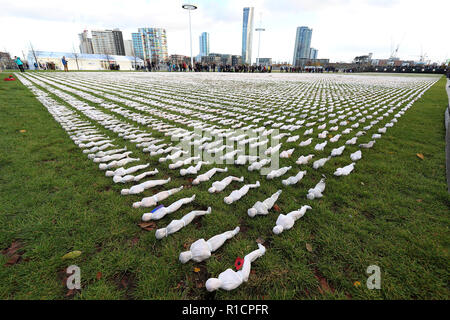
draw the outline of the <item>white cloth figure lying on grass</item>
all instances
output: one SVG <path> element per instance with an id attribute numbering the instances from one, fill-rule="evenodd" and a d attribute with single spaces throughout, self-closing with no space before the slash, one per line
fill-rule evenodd
<path id="1" fill-rule="evenodd" d="M 282 190 L 279 190 L 270 197 L 266 199 L 262 202 L 258 201 L 254 204 L 252 208 L 248 209 L 248 214 L 250 217 L 254 217 L 257 215 L 267 215 L 277 200 L 279 196 L 282 192 Z"/>
<path id="2" fill-rule="evenodd" d="M 237 159 L 235 160 L 235 164 L 238 165 L 244 165 L 248 163 L 250 163 L 250 164 L 256 161 L 260 157 L 256 156 L 244 155 L 239 155 Z"/>
<path id="3" fill-rule="evenodd" d="M 213 168 L 208 171 L 207 172 L 196 177 L 192 182 L 193 185 L 197 185 L 203 182 L 210 180 L 213 175 L 217 172 L 227 172 L 228 170 L 227 166 L 226 168 L 222 169 L 223 168 Z"/>
<path id="4" fill-rule="evenodd" d="M 146 181 L 140 184 L 132 186 L 130 189 L 122 189 L 121 192 L 122 195 L 129 195 L 142 193 L 145 190 L 156 186 L 165 184 L 171 181 L 171 180 L 170 176 L 168 179 L 164 180 L 152 180 Z"/>
<path id="5" fill-rule="evenodd" d="M 156 175 L 159 171 L 156 169 L 152 171 L 148 171 L 141 174 L 135 176 L 133 175 L 129 175 L 123 176 L 117 175 L 113 176 L 113 179 L 114 183 L 120 183 L 137 182 L 144 178 L 148 176 Z"/>
<path id="6" fill-rule="evenodd" d="M 229 176 L 219 181 L 214 181 L 212 185 L 208 190 L 209 193 L 217 193 L 222 191 L 233 181 L 243 182 L 244 181 L 244 177 L 238 178 L 233 176 Z"/>
<path id="7" fill-rule="evenodd" d="M 374 140 L 371 141 L 365 144 L 360 144 L 359 147 L 364 148 L 372 148 L 376 141 Z"/>
<path id="8" fill-rule="evenodd" d="M 181 252 L 179 256 L 179 261 L 184 264 L 190 260 L 197 262 L 203 261 L 207 259 L 211 256 L 211 253 L 215 251 L 219 248 L 224 244 L 226 240 L 230 239 L 236 235 L 240 230 L 239 226 L 233 230 L 224 232 L 224 233 L 214 236 L 206 241 L 203 238 L 198 240 L 191 244 L 190 249 L 187 251 Z"/>
<path id="9" fill-rule="evenodd" d="M 154 206 L 159 202 L 180 191 L 183 189 L 183 186 L 179 186 L 181 187 L 171 189 L 169 190 L 162 191 L 152 196 L 143 198 L 141 201 L 133 203 L 133 208 L 145 207 L 149 207 Z"/>
<path id="10" fill-rule="evenodd" d="M 362 158 L 362 154 L 361 150 L 359 150 L 351 154 L 350 155 L 351 160 L 354 161 L 360 160 Z"/>
<path id="11" fill-rule="evenodd" d="M 278 217 L 276 221 L 276 225 L 273 229 L 274 234 L 279 234 L 283 232 L 284 230 L 288 230 L 292 228 L 295 223 L 295 221 L 303 216 L 308 209 L 313 209 L 309 206 L 307 205 L 303 205 L 299 210 L 293 211 L 287 214 L 288 215 L 280 214 Z"/>
<path id="12" fill-rule="evenodd" d="M 161 219 L 168 214 L 172 213 L 179 209 L 182 205 L 190 203 L 194 201 L 196 196 L 195 197 L 195 193 L 192 197 L 184 198 L 178 200 L 173 203 L 167 207 L 165 207 L 161 205 L 155 208 L 155 209 L 148 213 L 144 213 L 142 217 L 142 221 L 158 220 Z"/>
<path id="13" fill-rule="evenodd" d="M 165 157 L 158 158 L 160 163 L 167 161 L 168 160 L 174 160 L 188 153 L 187 151 L 179 150 L 174 153 Z"/>
<path id="14" fill-rule="evenodd" d="M 351 164 L 341 168 L 337 168 L 335 172 L 334 173 L 335 176 L 344 176 L 348 175 L 353 171 L 355 163 L 351 163 Z"/>
<path id="15" fill-rule="evenodd" d="M 322 194 L 325 189 L 326 184 L 325 183 L 325 178 L 322 178 L 319 182 L 314 188 L 310 188 L 308 191 L 307 197 L 309 200 L 313 200 L 316 198 L 320 198 L 324 195 Z"/>
<path id="16" fill-rule="evenodd" d="M 201 168 L 203 164 L 207 165 L 211 164 L 207 161 L 205 162 L 203 161 L 199 161 L 195 166 L 191 166 L 186 169 L 180 169 L 180 175 L 183 176 L 190 174 L 197 174 L 198 172 Z"/>
<path id="17" fill-rule="evenodd" d="M 248 281 L 249 276 L 251 269 L 251 263 L 263 255 L 264 255 L 266 250 L 264 246 L 258 243 L 258 249 L 248 254 L 244 257 L 244 261 L 243 266 L 239 271 L 235 271 L 230 268 L 219 274 L 218 278 L 211 278 L 207 280 L 205 285 L 207 290 L 210 292 L 220 289 L 229 291 L 234 289 L 241 285 L 244 282 Z"/>
<path id="18" fill-rule="evenodd" d="M 115 154 L 103 156 L 104 157 L 97 157 L 93 159 L 93 161 L 94 163 L 107 162 L 114 160 L 119 160 L 125 158 L 126 158 L 133 152 L 129 151 L 128 152 Z"/>
<path id="19" fill-rule="evenodd" d="M 239 189 L 231 192 L 230 195 L 224 198 L 224 202 L 227 204 L 230 204 L 237 201 L 247 194 L 250 188 L 257 188 L 260 186 L 260 182 L 258 181 L 254 184 L 249 184 L 245 185 Z"/>
<path id="20" fill-rule="evenodd" d="M 294 148 L 290 148 L 292 149 L 285 150 L 280 153 L 280 158 L 289 158 L 291 156 L 295 149 Z"/>
<path id="21" fill-rule="evenodd" d="M 331 156 L 330 156 L 326 158 L 317 159 L 319 160 L 314 161 L 313 166 L 313 168 L 317 170 L 319 168 L 325 165 L 326 162 L 330 159 L 331 159 Z"/>
<path id="22" fill-rule="evenodd" d="M 301 156 L 297 159 L 296 164 L 303 165 L 303 164 L 307 164 L 314 156 L 314 154 L 310 154 L 306 156 Z"/>
<path id="23" fill-rule="evenodd" d="M 123 166 L 129 163 L 140 160 L 140 158 L 127 158 L 129 157 L 119 160 L 115 160 L 107 164 L 102 163 L 98 165 L 100 170 L 105 170 L 117 167 Z"/>
<path id="24" fill-rule="evenodd" d="M 332 149 L 331 154 L 332 157 L 334 157 L 342 155 L 343 152 L 345 148 L 345 145 L 341 146 L 342 147 Z"/>
<path id="25" fill-rule="evenodd" d="M 275 170 L 272 170 L 266 177 L 268 180 L 273 179 L 279 177 L 283 175 L 293 167 L 291 166 L 287 166 L 289 167 L 283 167 L 279 169 Z"/>
<path id="26" fill-rule="evenodd" d="M 113 171 L 106 171 L 105 174 L 107 176 L 114 176 L 118 175 L 119 176 L 123 176 L 128 175 L 142 169 L 148 168 L 150 164 L 146 164 L 144 165 L 137 165 L 126 169 L 122 167 L 117 169 Z"/>
<path id="27" fill-rule="evenodd" d="M 286 186 L 291 185 L 293 185 L 297 183 L 303 178 L 306 173 L 306 171 L 300 171 L 296 174 L 298 175 L 292 176 L 290 177 L 285 180 L 282 180 L 282 184 Z"/>
<path id="28" fill-rule="evenodd" d="M 169 169 L 175 169 L 180 167 L 184 165 L 187 165 L 192 163 L 192 161 L 200 160 L 200 157 L 198 156 L 196 157 L 191 157 L 184 160 L 180 160 L 175 163 L 169 164 Z"/>
<path id="29" fill-rule="evenodd" d="M 205 211 L 192 211 L 187 214 L 180 219 L 178 220 L 172 220 L 167 227 L 158 229 L 156 230 L 155 235 L 157 239 L 161 239 L 168 236 L 169 235 L 178 231 L 190 223 L 195 217 L 200 216 L 206 215 L 211 213 L 211 207 L 207 207 L 209 208 Z"/>
<path id="30" fill-rule="evenodd" d="M 119 149 L 115 149 L 104 151 L 100 151 L 96 153 L 92 153 L 88 154 L 88 158 L 91 159 L 97 158 L 99 157 L 103 157 L 105 156 L 114 154 L 128 150 L 127 149 L 127 147 L 126 147 Z"/>
<path id="31" fill-rule="evenodd" d="M 270 163 L 271 161 L 271 159 L 262 159 L 261 161 L 252 163 L 248 168 L 248 171 L 260 170 L 262 167 Z"/>

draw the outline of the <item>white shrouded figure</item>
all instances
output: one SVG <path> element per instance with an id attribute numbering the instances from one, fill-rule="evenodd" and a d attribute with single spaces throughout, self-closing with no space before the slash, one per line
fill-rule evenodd
<path id="1" fill-rule="evenodd" d="M 156 175 L 159 171 L 156 169 L 152 171 L 147 171 L 138 175 L 134 176 L 135 175 L 124 175 L 126 176 L 114 175 L 113 177 L 113 181 L 116 183 L 120 183 L 137 182 L 148 176 Z"/>
<path id="2" fill-rule="evenodd" d="M 152 196 L 143 198 L 141 201 L 133 203 L 133 208 L 145 207 L 149 207 L 154 206 L 159 202 L 180 191 L 185 187 L 181 186 L 180 187 L 171 189 L 169 190 L 162 191 Z"/>
<path id="3" fill-rule="evenodd" d="M 313 200 L 316 198 L 320 198 L 324 195 L 322 193 L 324 192 L 326 184 L 325 182 L 325 178 L 322 178 L 319 182 L 314 188 L 310 188 L 308 191 L 307 197 L 309 200 Z"/>
<path id="4" fill-rule="evenodd" d="M 110 169 L 116 167 L 123 166 L 131 162 L 138 161 L 141 159 L 139 158 L 132 158 L 128 157 L 120 160 L 115 160 L 108 163 L 109 164 L 101 163 L 99 165 L 99 169 L 101 170 L 105 170 Z"/>
<path id="5" fill-rule="evenodd" d="M 179 256 L 179 260 L 181 263 L 185 263 L 191 260 L 198 262 L 204 261 L 210 257 L 212 252 L 216 251 L 219 248 L 224 244 L 226 240 L 233 238 L 241 229 L 237 227 L 233 230 L 224 232 L 213 237 L 206 241 L 203 238 L 198 240 L 191 244 L 190 249 L 187 251 L 181 252 Z"/>
<path id="6" fill-rule="evenodd" d="M 175 169 L 180 167 L 184 165 L 187 165 L 192 163 L 192 161 L 200 160 L 200 157 L 198 156 L 196 157 L 191 157 L 184 160 L 180 160 L 175 163 L 169 164 L 169 169 Z"/>
<path id="7" fill-rule="evenodd" d="M 283 232 L 284 230 L 288 230 L 292 228 L 295 223 L 295 221 L 302 217 L 306 212 L 309 209 L 313 209 L 309 206 L 307 205 L 303 205 L 299 210 L 293 211 L 285 215 L 284 214 L 280 214 L 277 219 L 276 221 L 276 225 L 273 229 L 274 234 L 279 234 Z"/>
<path id="8" fill-rule="evenodd" d="M 271 159 L 262 159 L 261 161 L 252 163 L 248 168 L 248 171 L 260 170 L 262 167 L 270 163 L 271 161 Z"/>
<path id="9" fill-rule="evenodd" d="M 194 201 L 196 196 L 195 197 L 195 193 L 192 197 L 184 198 L 178 200 L 173 203 L 167 207 L 161 206 L 159 206 L 150 212 L 148 213 L 144 213 L 142 217 L 142 221 L 158 220 L 161 219 L 168 214 L 172 213 L 179 209 L 182 205 L 190 203 Z"/>
<path id="10" fill-rule="evenodd" d="M 295 149 L 294 148 L 290 148 L 292 149 L 285 150 L 280 153 L 280 158 L 289 158 L 291 156 Z"/>
<path id="11" fill-rule="evenodd" d="M 341 146 L 342 147 L 332 149 L 331 154 L 332 157 L 334 157 L 342 155 L 342 154 L 345 149 L 345 145 Z"/>
<path id="12" fill-rule="evenodd" d="M 248 214 L 250 217 L 254 217 L 257 215 L 267 215 L 277 200 L 279 196 L 282 192 L 282 190 L 279 190 L 270 197 L 266 199 L 262 202 L 258 201 L 254 204 L 252 208 L 248 209 Z"/>
<path id="13" fill-rule="evenodd" d="M 296 164 L 303 165 L 303 164 L 307 164 L 314 156 L 313 154 L 310 154 L 306 156 L 301 156 L 297 159 Z"/>
<path id="14" fill-rule="evenodd" d="M 300 142 L 299 146 L 301 147 L 308 146 L 310 143 L 311 145 L 312 139 L 313 138 L 310 138 L 304 141 Z"/>
<path id="15" fill-rule="evenodd" d="M 254 184 L 249 184 L 245 185 L 239 189 L 231 192 L 230 195 L 224 198 L 224 202 L 227 204 L 230 204 L 237 201 L 247 194 L 250 188 L 257 188 L 260 186 L 260 182 L 258 181 Z"/>
<path id="16" fill-rule="evenodd" d="M 313 168 L 317 170 L 319 168 L 325 165 L 326 162 L 330 159 L 331 159 L 331 156 L 330 156 L 326 158 L 317 159 L 319 160 L 314 161 L 313 166 Z"/>
<path id="17" fill-rule="evenodd" d="M 268 174 L 266 178 L 270 180 L 271 179 L 273 179 L 279 177 L 283 175 L 293 167 L 291 166 L 287 166 L 289 167 L 283 167 L 279 169 L 275 170 L 273 170 Z"/>
<path id="18" fill-rule="evenodd" d="M 207 172 L 196 177 L 192 182 L 193 185 L 197 185 L 203 182 L 210 180 L 215 173 L 217 172 L 221 172 L 221 173 L 229 171 L 227 167 L 223 169 L 221 168 L 213 168 L 208 171 Z"/>
<path id="19" fill-rule="evenodd" d="M 256 156 L 244 155 L 239 155 L 237 159 L 235 160 L 235 164 L 238 165 L 244 165 L 248 163 L 250 163 L 250 164 L 256 161 L 260 157 Z"/>
<path id="20" fill-rule="evenodd" d="M 235 271 L 230 268 L 219 274 L 218 278 L 211 278 L 207 280 L 205 285 L 207 290 L 210 292 L 220 289 L 229 291 L 234 289 L 241 285 L 244 282 L 248 281 L 249 276 L 251 268 L 251 263 L 263 255 L 264 255 L 266 250 L 264 246 L 258 243 L 258 249 L 248 254 L 244 257 L 244 261 L 243 266 L 239 271 Z"/>
<path id="21" fill-rule="evenodd" d="M 168 179 L 164 180 L 152 180 L 146 181 L 140 184 L 132 186 L 130 189 L 122 189 L 121 192 L 122 195 L 129 195 L 142 193 L 144 190 L 160 185 L 165 184 L 171 181 L 171 180 L 170 176 Z"/>
<path id="22" fill-rule="evenodd" d="M 119 176 L 123 176 L 128 175 L 142 169 L 148 168 L 150 164 L 146 164 L 144 165 L 137 165 L 126 169 L 122 167 L 117 169 L 113 171 L 106 171 L 105 174 L 107 176 L 114 176 L 118 175 Z"/>
<path id="23" fill-rule="evenodd" d="M 168 160 L 174 160 L 188 153 L 187 151 L 179 150 L 172 154 L 165 157 L 158 158 L 160 163 L 164 162 Z"/>
<path id="24" fill-rule="evenodd" d="M 222 191 L 233 181 L 243 182 L 244 181 L 244 177 L 238 178 L 233 176 L 229 176 L 219 181 L 215 181 L 212 185 L 208 190 L 209 193 L 217 193 Z"/>
<path id="25" fill-rule="evenodd" d="M 345 176 L 350 174 L 354 169 L 355 162 L 351 163 L 351 164 L 341 168 L 337 168 L 335 172 L 334 173 L 335 176 Z"/>
<path id="26" fill-rule="evenodd" d="M 191 166 L 186 169 L 180 169 L 180 175 L 183 176 L 190 174 L 197 174 L 198 172 L 201 168 L 203 164 L 207 165 L 211 164 L 207 161 L 199 161 L 195 166 Z"/>
<path id="27" fill-rule="evenodd" d="M 350 155 L 351 160 L 354 161 L 360 160 L 362 158 L 362 154 L 361 150 L 359 150 L 351 154 Z"/>
<path id="28" fill-rule="evenodd" d="M 110 155 L 106 155 L 101 157 L 92 158 L 94 163 L 107 162 L 114 160 L 119 160 L 127 157 L 133 152 L 129 151 L 124 153 L 119 153 Z"/>
<path id="29" fill-rule="evenodd" d="M 365 144 L 360 144 L 359 147 L 364 148 L 372 148 L 376 141 L 374 140 L 372 140 Z"/>
<path id="30" fill-rule="evenodd" d="M 285 180 L 282 180 L 282 184 L 286 186 L 291 185 L 293 185 L 297 183 L 303 178 L 306 173 L 306 169 L 305 171 L 300 171 L 296 174 L 298 175 L 292 176 L 290 177 Z"/>
<path id="31" fill-rule="evenodd" d="M 315 148 L 313 148 L 317 151 L 323 151 L 326 145 L 327 145 L 327 141 L 324 141 L 326 142 L 316 144 Z"/>
<path id="32" fill-rule="evenodd" d="M 200 210 L 196 211 L 192 211 L 187 214 L 180 219 L 178 220 L 172 220 L 167 227 L 158 229 L 156 230 L 155 235 L 157 239 L 161 239 L 168 236 L 169 235 L 178 231 L 190 223 L 195 217 L 200 216 L 206 215 L 211 213 L 211 207 L 207 207 L 209 208 L 205 211 Z"/>

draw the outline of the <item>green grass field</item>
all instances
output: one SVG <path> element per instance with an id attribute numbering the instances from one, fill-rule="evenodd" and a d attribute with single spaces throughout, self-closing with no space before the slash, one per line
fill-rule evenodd
<path id="1" fill-rule="evenodd" d="M 138 226 L 143 210 L 132 209 L 131 205 L 137 198 L 119 196 L 122 186 L 114 185 L 74 143 L 48 112 L 19 81 L 0 83 L 0 250 L 0 298 L 5 299 L 449 299 L 449 214 L 450 196 L 447 192 L 445 173 L 444 111 L 448 101 L 444 87 L 446 79 L 442 78 L 402 117 L 364 157 L 352 174 L 344 178 L 329 178 L 324 198 L 310 203 L 314 207 L 288 232 L 276 237 L 271 232 L 278 214 L 272 211 L 266 218 L 250 219 L 246 212 L 260 197 L 250 195 L 232 206 L 226 206 L 222 200 L 223 194 L 215 195 L 214 202 L 198 193 L 195 208 L 212 206 L 214 214 L 197 220 L 183 230 L 160 241 L 155 239 L 153 231 L 146 231 Z M 236 258 L 257 248 L 255 240 L 261 236 L 267 249 L 265 255 L 253 263 L 249 281 L 234 291 L 208 293 L 204 287 L 206 279 L 232 267 Z M 177 256 L 193 241 L 231 229 L 241 224 L 241 232 L 205 262 L 180 264 Z M 290 187 L 277 202 L 283 214 L 309 203 L 304 196 Z M 82 290 L 75 292 L 68 291 L 65 285 L 65 270 L 71 263 L 81 267 Z M 366 268 L 371 265 L 381 266 L 381 290 L 366 289 Z M 268 196 L 277 190 L 274 184 L 265 183 L 259 190 Z M 81 256 L 72 260 L 63 260 L 62 255 L 74 250 L 82 251 Z M 157 226 L 165 226 L 171 219 L 182 217 L 180 211 L 157 222 Z M 313 174 L 305 177 L 304 185 L 312 185 L 319 178 Z M 247 174 L 246 168 L 235 168 L 228 173 L 238 176 Z M 186 178 L 175 178 L 167 188 L 187 183 Z M 142 157 L 146 155 L 127 142 L 130 151 Z M 182 197 L 178 194 L 163 203 L 170 203 Z M 183 198 L 194 193 L 193 188 L 183 193 Z M 151 158 L 151 168 L 157 166 L 157 158 Z M 207 190 L 208 183 L 199 185 L 198 190 Z M 195 207 L 187 205 L 183 213 Z M 417 153 L 423 154 L 424 159 L 418 158 Z"/>

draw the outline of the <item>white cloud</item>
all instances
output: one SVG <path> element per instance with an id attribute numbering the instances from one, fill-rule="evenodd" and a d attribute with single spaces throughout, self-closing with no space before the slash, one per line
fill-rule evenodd
<path id="1" fill-rule="evenodd" d="M 319 1 L 309 0 L 230 0 L 224 1 L 198 0 L 198 10 L 192 11 L 193 53 L 198 54 L 198 35 L 204 31 L 209 31 L 211 52 L 241 54 L 242 8 L 246 6 L 255 6 L 255 28 L 258 24 L 261 12 L 265 29 L 261 36 L 261 56 L 283 61 L 292 59 L 296 28 L 304 24 L 313 28 L 312 46 L 319 49 L 319 58 L 329 58 L 334 61 L 350 61 L 354 56 L 373 52 L 375 57 L 384 58 L 389 57 L 392 41 L 395 45 L 400 42 L 399 57 L 406 59 L 417 59 L 422 49 L 432 61 L 443 61 L 450 53 L 446 21 L 442 13 L 450 12 L 450 2 L 445 0 L 429 0 L 425 3 L 418 0 L 323 0 Z M 121 28 L 125 39 L 131 39 L 131 32 L 135 32 L 138 27 L 163 27 L 167 29 L 169 54 L 189 54 L 188 13 L 180 7 L 184 0 L 136 0 L 130 1 L 108 0 L 81 0 L 70 3 L 52 0 L 12 2 L 8 0 L 0 0 L 0 50 L 8 49 L 14 55 L 22 55 L 22 51 L 28 51 L 30 40 L 37 50 L 58 51 L 71 51 L 73 46 L 78 47 L 78 33 L 85 29 Z M 258 35 L 254 33 L 253 60 L 257 55 Z"/>

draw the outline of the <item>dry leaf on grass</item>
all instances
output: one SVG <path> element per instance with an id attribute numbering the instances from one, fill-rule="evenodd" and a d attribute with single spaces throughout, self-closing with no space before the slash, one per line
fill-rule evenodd
<path id="1" fill-rule="evenodd" d="M 197 267 L 196 267 L 192 270 L 196 273 L 200 272 L 201 269 Z"/>
<path id="2" fill-rule="evenodd" d="M 68 259 L 72 259 L 76 258 L 81 255 L 82 252 L 77 250 L 70 252 L 66 254 L 62 257 L 63 260 Z"/>
<path id="3" fill-rule="evenodd" d="M 145 230 L 148 231 L 154 230 L 156 227 L 156 223 L 154 222 L 142 222 L 137 225 L 140 227 L 140 228 Z"/>
<path id="4" fill-rule="evenodd" d="M 313 250 L 312 246 L 310 245 L 312 244 L 306 243 L 306 247 L 307 251 L 312 252 Z"/>
<path id="5" fill-rule="evenodd" d="M 423 160 L 424 160 L 424 155 L 420 153 L 415 154 L 418 156 L 416 157 L 418 157 Z"/>
<path id="6" fill-rule="evenodd" d="M 96 277 L 97 280 L 100 280 L 102 277 L 102 272 L 97 272 Z"/>
<path id="7" fill-rule="evenodd" d="M 276 204 L 274 204 L 273 208 L 276 212 L 280 212 L 281 211 L 280 207 Z"/>

